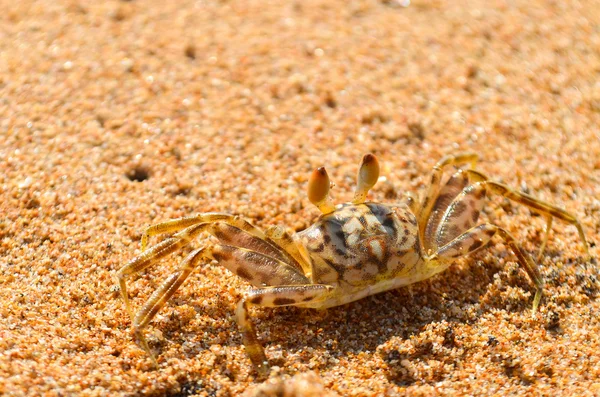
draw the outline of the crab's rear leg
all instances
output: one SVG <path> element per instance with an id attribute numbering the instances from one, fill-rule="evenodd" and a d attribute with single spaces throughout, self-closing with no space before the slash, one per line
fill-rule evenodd
<path id="1" fill-rule="evenodd" d="M 144 337 L 143 332 L 150 322 L 174 294 L 202 260 L 206 261 L 216 259 L 222 265 L 235 274 L 255 285 L 283 285 L 304 284 L 310 281 L 299 273 L 293 266 L 257 252 L 237 247 L 216 244 L 211 247 L 197 249 L 186 257 L 177 271 L 170 275 L 152 295 L 137 313 L 133 320 L 133 328 L 135 336 L 140 342 L 144 350 L 155 360 Z"/>
<path id="2" fill-rule="evenodd" d="M 238 235 L 261 242 L 263 246 L 261 251 L 266 251 L 278 258 L 282 256 L 277 247 L 271 247 L 265 235 L 261 230 L 240 217 L 227 214 L 213 213 L 207 213 L 191 217 L 181 218 L 161 223 L 148 227 L 142 235 L 142 248 L 143 252 L 121 268 L 116 275 L 119 283 L 122 296 L 129 314 L 133 318 L 126 287 L 126 277 L 138 273 L 156 263 L 162 258 L 189 244 L 194 238 L 204 231 L 208 231 L 215 235 L 217 231 L 226 234 L 225 228 L 229 226 L 233 229 L 241 231 Z M 171 237 L 144 251 L 149 236 L 172 232 L 178 232 Z"/>
<path id="3" fill-rule="evenodd" d="M 229 214 L 221 213 L 204 213 L 193 216 L 178 218 L 152 225 L 145 229 L 142 235 L 141 242 L 142 252 L 146 249 L 148 242 L 150 236 L 177 232 L 191 226 L 204 223 L 224 222 L 228 224 L 239 228 L 252 235 L 260 238 L 264 238 L 264 234 L 261 230 L 240 217 Z"/>
<path id="4" fill-rule="evenodd" d="M 313 308 L 315 303 L 325 300 L 334 288 L 333 286 L 318 284 L 307 284 L 305 285 L 293 285 L 277 286 L 250 290 L 239 303 L 236 312 L 237 321 L 241 332 L 244 345 L 249 356 L 261 376 L 267 375 L 269 370 L 267 359 L 262 346 L 258 340 L 254 326 L 249 317 L 249 307 L 254 306 L 271 307 L 288 306 L 311 305 Z"/>
<path id="5" fill-rule="evenodd" d="M 139 341 L 143 348 L 152 359 L 156 367 L 157 365 L 156 360 L 150 349 L 143 332 L 149 323 L 189 276 L 202 259 L 212 259 L 211 248 L 200 248 L 195 250 L 187 256 L 181 264 L 179 270 L 169 276 L 153 294 L 138 312 L 133 319 L 133 331 L 136 338 Z"/>
<path id="6" fill-rule="evenodd" d="M 576 227 L 580 238 L 584 246 L 584 250 L 587 256 L 589 256 L 589 250 L 585 235 L 582 226 L 575 216 L 560 208 L 524 193 L 514 190 L 507 186 L 498 182 L 492 181 L 480 172 L 472 170 L 467 170 L 470 179 L 474 180 L 481 181 L 489 192 L 500 195 L 508 199 L 523 205 L 538 213 L 545 215 L 547 219 L 546 232 L 537 258 L 541 257 L 546 244 L 552 223 L 552 218 L 556 218 L 572 225 Z"/>
<path id="7" fill-rule="evenodd" d="M 122 297 L 125 303 L 126 309 L 133 320 L 133 315 L 127 292 L 126 283 L 126 278 L 131 275 L 138 273 L 156 263 L 162 258 L 187 245 L 197 236 L 208 229 L 212 225 L 209 223 L 204 223 L 189 227 L 177 233 L 172 237 L 167 239 L 147 250 L 119 269 L 116 275 L 119 283 Z"/>
<path id="8" fill-rule="evenodd" d="M 519 265 L 523 267 L 536 287 L 536 291 L 533 303 L 533 313 L 535 314 L 539 305 L 542 295 L 544 283 L 536 264 L 522 249 L 511 234 L 504 229 L 490 223 L 486 223 L 470 229 L 455 238 L 440 248 L 433 256 L 426 258 L 432 266 L 439 266 L 438 262 L 447 262 L 472 253 L 484 246 L 489 242 L 494 235 L 499 235 L 511 249 L 517 258 Z"/>

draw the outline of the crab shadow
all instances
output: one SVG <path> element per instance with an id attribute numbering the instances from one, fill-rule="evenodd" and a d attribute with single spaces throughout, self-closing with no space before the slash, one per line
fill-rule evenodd
<path id="1" fill-rule="evenodd" d="M 328 370 L 345 360 L 353 360 L 355 356 L 377 354 L 388 367 L 384 369 L 390 381 L 403 385 L 411 384 L 419 380 L 413 371 L 404 370 L 401 363 L 407 360 L 420 360 L 426 362 L 439 357 L 432 347 L 433 343 L 427 339 L 403 345 L 405 341 L 416 340 L 423 332 L 438 335 L 444 346 L 452 348 L 454 341 L 454 326 L 474 322 L 482 313 L 480 299 L 486 292 L 496 273 L 502 270 L 498 267 L 486 268 L 472 261 L 458 265 L 454 265 L 434 278 L 406 287 L 378 294 L 344 305 L 325 310 L 303 309 L 293 307 L 272 309 L 264 309 L 258 333 L 270 335 L 270 340 L 263 339 L 267 348 L 267 355 L 272 357 L 270 344 L 277 345 L 279 350 L 300 356 L 297 360 L 311 364 L 312 369 Z M 286 366 L 286 359 L 271 360 L 272 365 Z M 526 302 L 522 309 L 527 310 Z"/>
<path id="2" fill-rule="evenodd" d="M 516 262 L 510 253 L 498 253 L 492 250 L 487 257 L 485 251 L 460 261 L 431 279 L 409 286 L 371 296 L 355 302 L 325 310 L 303 309 L 294 307 L 258 308 L 252 312 L 259 336 L 272 366 L 278 366 L 285 372 L 287 368 L 326 371 L 361 354 L 378 355 L 388 380 L 398 385 L 407 386 L 417 382 L 423 383 L 440 381 L 447 377 L 456 363 L 442 349 L 451 350 L 458 345 L 453 329 L 476 322 L 483 315 L 495 309 L 511 312 L 530 312 L 533 287 L 525 272 L 515 265 L 505 266 L 492 257 L 506 258 L 506 262 Z M 220 333 L 227 335 L 220 343 L 227 346 L 241 345 L 241 340 L 234 322 Z M 508 301 L 501 291 L 510 286 L 526 292 Z M 210 317 L 229 310 L 226 305 L 204 314 Z M 487 345 L 492 349 L 499 342 L 494 335 L 488 335 Z M 191 358 L 200 350 L 208 349 L 208 343 L 186 354 Z M 419 365 L 433 367 L 426 376 L 420 373 Z M 560 257 L 562 253 L 548 250 L 545 255 L 550 258 Z M 506 370 L 507 377 L 520 372 L 509 365 Z M 554 333 L 560 333 L 560 326 L 547 328 Z M 164 335 L 169 338 L 178 336 L 167 331 Z M 561 274 L 554 274 L 551 278 L 561 279 Z M 495 286 L 499 277 L 501 287 Z M 223 372 L 227 365 L 223 362 Z"/>
<path id="3" fill-rule="evenodd" d="M 352 303 L 322 311 L 293 308 L 266 309 L 266 314 L 261 323 L 262 330 L 274 337 L 265 343 L 279 344 L 281 351 L 300 352 L 302 360 L 321 370 L 329 370 L 343 360 L 351 360 L 359 354 L 378 355 L 384 367 L 383 371 L 390 382 L 405 386 L 416 382 L 431 383 L 440 381 L 450 375 L 458 360 L 468 359 L 451 355 L 452 350 L 460 345 L 455 335 L 454 328 L 476 323 L 480 317 L 495 310 L 503 310 L 510 313 L 530 314 L 534 289 L 525 271 L 520 269 L 511 253 L 492 249 L 458 261 L 445 271 L 430 279 L 410 286 L 374 295 Z M 557 313 L 550 312 L 544 326 L 548 331 L 557 335 L 562 332 L 556 324 Z M 550 259 L 543 266 L 552 266 L 551 259 L 560 257 L 563 253 L 547 249 L 545 256 Z M 520 375 L 520 371 L 507 365 L 504 371 L 508 377 L 517 377 L 526 383 Z M 493 333 L 487 336 L 487 345 L 492 351 L 498 340 Z M 287 361 L 281 359 L 271 364 L 282 365 Z M 418 368 L 427 368 L 426 377 Z M 553 278 L 563 277 L 554 270 Z"/>

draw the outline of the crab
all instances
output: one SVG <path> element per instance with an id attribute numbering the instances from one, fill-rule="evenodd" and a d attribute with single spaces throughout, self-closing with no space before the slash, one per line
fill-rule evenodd
<path id="1" fill-rule="evenodd" d="M 358 181 L 353 201 L 335 206 L 329 197 L 330 181 L 324 166 L 313 171 L 308 183 L 308 197 L 321 213 L 315 224 L 293 235 L 278 225 L 263 231 L 240 217 L 222 213 L 206 213 L 172 220 L 150 226 L 143 232 L 141 240 L 142 252 L 119 270 L 117 277 L 124 303 L 131 318 L 134 337 L 157 365 L 144 335 L 147 326 L 199 264 L 216 261 L 238 276 L 248 281 L 254 287 L 247 291 L 237 306 L 236 316 L 247 353 L 259 374 L 269 374 L 268 361 L 249 315 L 250 306 L 270 307 L 291 306 L 322 309 L 342 305 L 375 294 L 425 280 L 445 270 L 458 258 L 474 253 L 486 245 L 495 236 L 499 236 L 512 251 L 534 285 L 533 314 L 539 308 L 544 282 L 536 264 L 508 231 L 492 223 L 477 223 L 487 195 L 499 195 L 525 206 L 547 218 L 546 230 L 537 259 L 543 254 L 554 217 L 575 226 L 587 254 L 588 250 L 584 232 L 580 222 L 567 211 L 491 180 L 474 168 L 477 154 L 466 153 L 443 157 L 434 167 L 426 194 L 420 203 L 411 197 L 394 204 L 385 204 L 366 201 L 367 193 L 379 179 L 379 162 L 373 154 L 364 155 L 358 173 Z M 190 244 L 196 237 L 206 232 L 215 237 L 218 242 L 193 250 L 134 315 L 131 308 L 126 287 L 126 279 L 156 263 L 162 258 Z M 175 234 L 146 250 L 149 237 L 166 233 Z M 443 172 L 453 167 L 455 171 L 449 176 Z"/>

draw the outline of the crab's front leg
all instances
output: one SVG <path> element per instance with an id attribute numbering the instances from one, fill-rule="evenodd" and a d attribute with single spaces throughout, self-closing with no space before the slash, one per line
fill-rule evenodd
<path id="1" fill-rule="evenodd" d="M 536 287 L 536 291 L 533 303 L 533 314 L 537 313 L 536 312 L 542 297 L 544 282 L 536 264 L 527 253 L 525 253 L 516 240 L 509 232 L 498 226 L 488 223 L 473 227 L 438 249 L 436 253 L 426 259 L 430 266 L 443 266 L 443 262 L 447 263 L 461 257 L 472 253 L 484 246 L 490 241 L 493 236 L 498 235 L 503 238 L 505 242 L 511 249 L 517 258 L 519 265 L 523 267 Z"/>
<path id="2" fill-rule="evenodd" d="M 145 351 L 149 354 L 156 367 L 157 365 L 156 360 L 150 349 L 143 332 L 149 323 L 189 276 L 197 266 L 201 260 L 208 260 L 212 259 L 212 249 L 203 247 L 195 250 L 188 255 L 181 264 L 179 269 L 168 277 L 163 283 L 151 296 L 148 300 L 138 312 L 133 319 L 133 331 L 136 338 L 140 343 Z"/>
<path id="3" fill-rule="evenodd" d="M 419 227 L 419 233 L 422 239 L 423 238 L 426 226 L 436 199 L 438 197 L 441 187 L 441 183 L 444 169 L 450 166 L 461 166 L 459 165 L 470 163 L 471 167 L 474 167 L 478 159 L 477 153 L 461 153 L 461 154 L 445 156 L 433 167 L 431 178 L 427 193 L 424 197 L 417 215 Z"/>
<path id="4" fill-rule="evenodd" d="M 304 305 L 313 307 L 315 303 L 325 300 L 330 295 L 334 288 L 333 286 L 318 284 L 309 284 L 305 285 L 299 285 L 277 286 L 250 290 L 240 302 L 236 311 L 237 321 L 242 335 L 242 339 L 249 357 L 261 376 L 268 376 L 269 368 L 268 363 L 263 348 L 258 340 L 254 326 L 249 317 L 249 307 L 253 305 L 265 307 L 293 306 Z"/>

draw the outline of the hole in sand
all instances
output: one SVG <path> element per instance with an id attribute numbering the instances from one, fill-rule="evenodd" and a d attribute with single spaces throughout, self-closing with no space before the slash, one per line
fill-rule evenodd
<path id="1" fill-rule="evenodd" d="M 144 166 L 140 165 L 136 165 L 138 166 L 135 166 L 126 173 L 126 177 L 131 181 L 140 182 L 147 180 L 150 176 L 150 172 L 148 168 Z"/>

